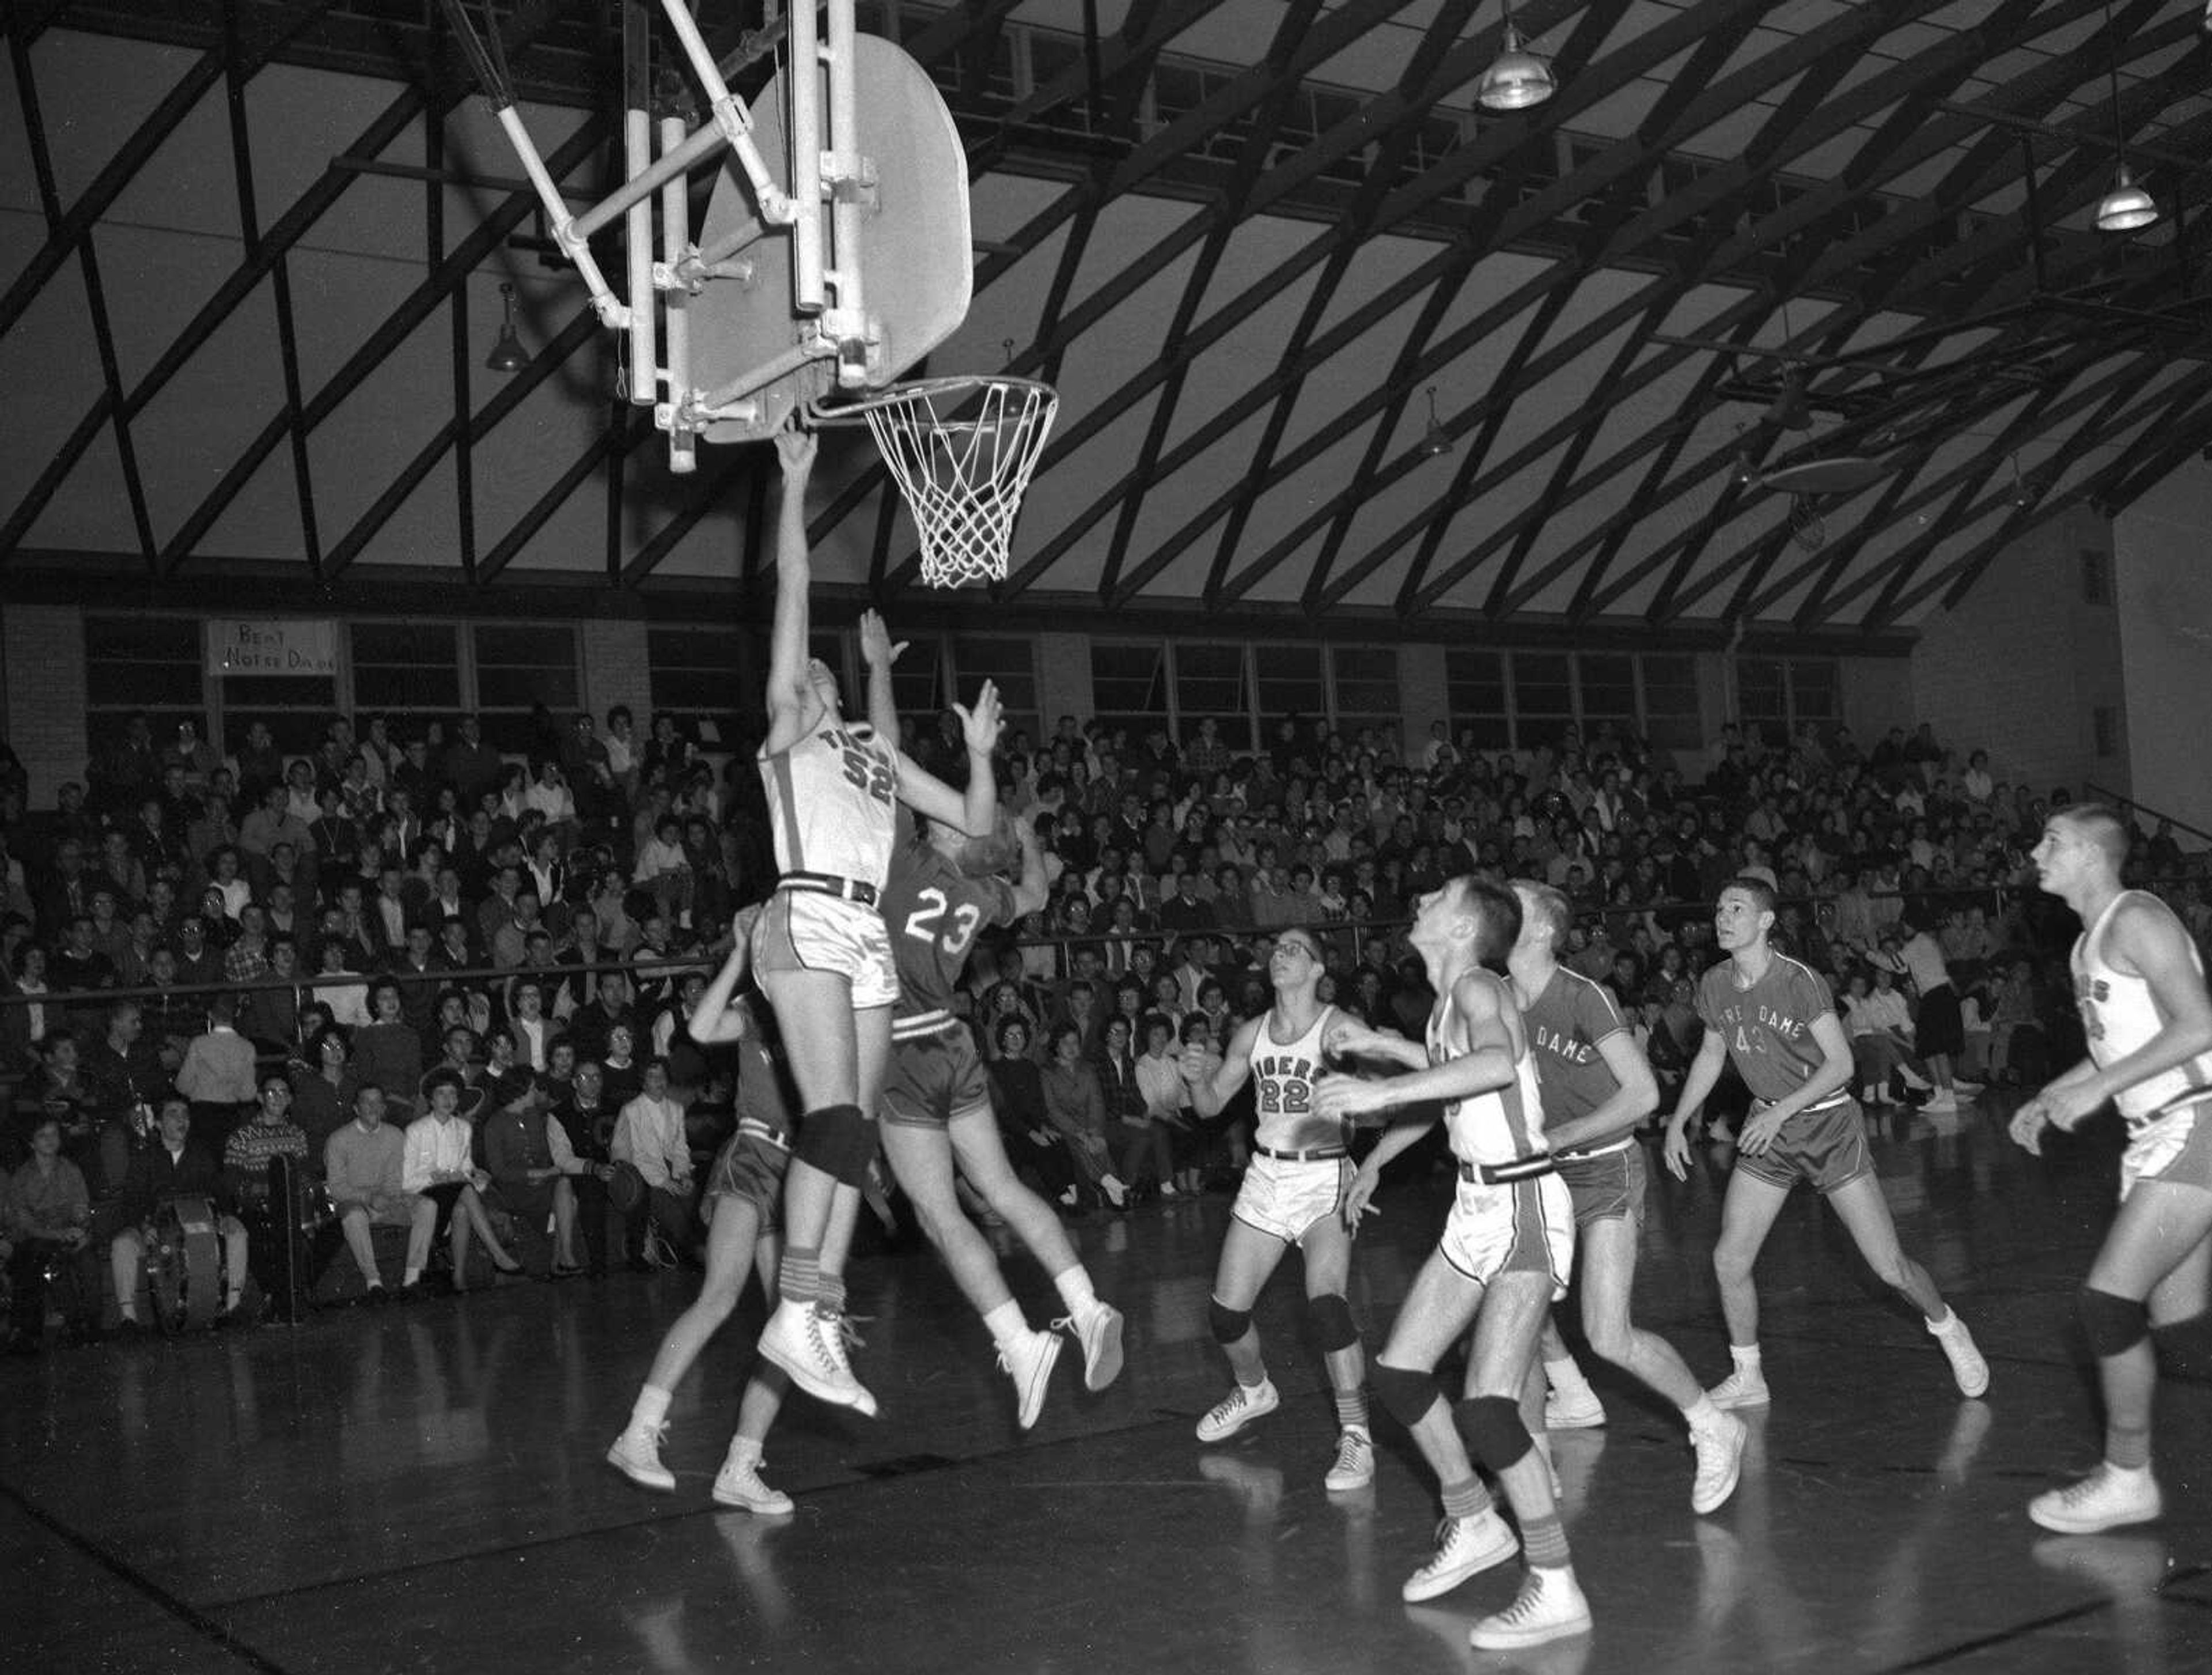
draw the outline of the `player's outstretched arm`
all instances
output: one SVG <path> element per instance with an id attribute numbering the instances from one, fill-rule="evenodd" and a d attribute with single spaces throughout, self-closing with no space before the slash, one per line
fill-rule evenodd
<path id="1" fill-rule="evenodd" d="M 884 747 L 896 752 L 899 736 L 899 720 L 890 674 L 896 658 L 907 649 L 908 642 L 892 642 L 881 613 L 872 609 L 864 612 L 859 624 L 860 641 L 867 680 L 866 699 L 869 720 Z"/>
<path id="2" fill-rule="evenodd" d="M 743 1039 L 750 1025 L 745 1011 L 732 1003 L 749 966 L 749 935 L 760 910 L 757 905 L 741 910 L 732 924 L 733 947 L 701 996 L 688 1026 L 695 1041 L 704 1048 Z"/>
<path id="3" fill-rule="evenodd" d="M 1340 1016 L 1333 1020 L 1323 1034 L 1323 1051 L 1332 1057 L 1374 1059 L 1413 1070 L 1427 1065 L 1425 1047 L 1395 1032 L 1378 1030 L 1349 1017 Z"/>
<path id="4" fill-rule="evenodd" d="M 986 681 L 972 707 L 952 705 L 960 718 L 968 753 L 969 778 L 966 791 L 958 793 L 922 768 L 902 751 L 899 754 L 899 796 L 910 808 L 933 820 L 977 838 L 988 835 L 995 825 L 997 805 L 995 765 L 991 757 L 1004 722 L 995 683 Z"/>
<path id="5" fill-rule="evenodd" d="M 776 549 L 777 594 L 772 627 L 769 670 L 766 698 L 771 725 L 766 747 L 772 752 L 789 747 L 805 718 L 808 698 L 805 677 L 809 656 L 811 563 L 805 520 L 805 493 L 817 450 L 815 438 L 793 428 L 777 433 L 775 442 L 781 466 L 782 484 Z"/>
<path id="6" fill-rule="evenodd" d="M 1021 874 L 1014 890 L 1014 918 L 1018 920 L 1042 911 L 1048 900 L 1049 886 L 1042 850 L 1033 826 L 1025 820 L 1017 819 L 1012 825 L 1021 858 Z"/>
<path id="7" fill-rule="evenodd" d="M 1215 1057 L 1209 1047 L 1195 1045 L 1185 1047 L 1182 1059 L 1182 1073 L 1191 1092 L 1193 1106 L 1201 1117 L 1216 1117 L 1249 1078 L 1250 1051 L 1267 1014 L 1263 1014 L 1242 1024 L 1232 1036 L 1225 1059 Z"/>
<path id="8" fill-rule="evenodd" d="M 1717 1029 L 1709 1026 L 1686 1075 L 1674 1112 L 1668 1119 L 1662 1155 L 1667 1166 L 1678 1180 L 1686 1177 L 1689 1157 L 1686 1130 L 1718 1081 L 1726 1060 L 1725 1042 Z"/>
<path id="9" fill-rule="evenodd" d="M 1353 1121 L 1408 1105 L 1429 1101 L 1450 1102 L 1511 1084 L 1515 1077 L 1515 1062 L 1510 1033 L 1499 1004 L 1497 978 L 1479 970 L 1462 978 L 1454 989 L 1453 1005 L 1465 1025 L 1471 1051 L 1437 1064 L 1372 1081 L 1350 1076 L 1328 1076 L 1316 1084 L 1314 1107 L 1318 1115 Z"/>

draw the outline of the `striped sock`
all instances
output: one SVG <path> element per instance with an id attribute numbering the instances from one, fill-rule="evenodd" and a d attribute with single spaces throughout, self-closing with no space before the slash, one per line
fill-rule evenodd
<path id="1" fill-rule="evenodd" d="M 1570 1562 L 1569 1547 L 1561 1520 L 1556 1513 L 1540 1518 L 1526 1520 L 1522 1522 L 1522 1545 L 1528 1562 L 1534 1567 L 1565 1568 Z"/>
<path id="2" fill-rule="evenodd" d="M 818 1274 L 815 1300 L 818 1306 L 826 1312 L 842 1315 L 847 1309 L 847 1292 L 842 1275 L 823 1271 Z"/>
<path id="3" fill-rule="evenodd" d="M 2131 1471 L 2140 1471 L 2149 1464 L 2151 1439 L 2148 1427 L 2124 1427 L 2107 1422 L 2104 1455 L 2106 1463 L 2116 1468 Z"/>
<path id="4" fill-rule="evenodd" d="M 787 1246 L 779 1264 L 778 1287 L 780 1300 L 803 1305 L 812 1303 L 821 1293 L 823 1279 L 819 1268 L 819 1247 L 800 1247 L 794 1245 Z"/>
<path id="5" fill-rule="evenodd" d="M 1362 1385 L 1349 1391 L 1336 1389 L 1333 1393 L 1336 1414 L 1340 1428 L 1346 1429 L 1357 1428 L 1365 1433 L 1369 1428 L 1369 1407 L 1365 1387 Z"/>
<path id="6" fill-rule="evenodd" d="M 1459 1483 L 1443 1485 L 1442 1500 L 1446 1515 L 1456 1520 L 1478 1518 L 1492 1506 L 1492 1498 L 1478 1477 L 1470 1477 Z"/>

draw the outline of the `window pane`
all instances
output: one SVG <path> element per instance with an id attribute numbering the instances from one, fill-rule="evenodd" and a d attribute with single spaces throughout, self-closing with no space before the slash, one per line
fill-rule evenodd
<path id="1" fill-rule="evenodd" d="M 149 616 L 117 617 L 88 616 L 84 620 L 88 660 L 113 659 L 142 661 L 185 661 L 198 665 L 201 653 L 201 625 L 198 618 Z"/>
<path id="2" fill-rule="evenodd" d="M 191 617 L 88 615 L 84 619 L 88 743 L 95 754 L 118 745 L 130 712 L 144 710 L 156 747 L 173 740 L 179 721 L 190 720 L 207 737 L 201 622 Z"/>
<path id="3" fill-rule="evenodd" d="M 1276 721 L 1286 717 L 1312 718 L 1323 713 L 1326 701 L 1321 646 L 1293 643 L 1263 643 L 1254 647 L 1258 707 L 1270 731 Z"/>
<path id="4" fill-rule="evenodd" d="M 891 668 L 894 701 L 902 720 L 910 720 L 922 737 L 932 736 L 935 719 L 945 704 L 940 677 L 942 645 L 939 637 L 926 635 L 908 643 L 907 649 Z"/>
<path id="5" fill-rule="evenodd" d="M 1737 668 L 1738 719 L 1747 727 L 1756 727 L 1770 745 L 1783 746 L 1789 741 L 1785 667 L 1780 660 L 1746 658 L 1739 660 Z"/>
<path id="6" fill-rule="evenodd" d="M 1002 738 L 1010 742 L 1017 734 L 1026 734 L 1032 747 L 1042 736 L 1042 716 L 1038 701 L 1035 641 L 1024 636 L 956 635 L 951 645 L 954 675 L 961 702 L 969 702 L 984 679 L 993 680 L 998 687 L 1006 723 Z"/>
<path id="7" fill-rule="evenodd" d="M 741 717 L 758 716 L 765 663 L 765 636 L 755 630 L 730 626 L 701 627 L 670 625 L 651 627 L 647 630 L 650 701 L 653 711 L 670 713 L 708 746 L 727 747 L 742 737 Z"/>
<path id="8" fill-rule="evenodd" d="M 1608 719 L 1632 724 L 1636 715 L 1633 657 L 1625 655 L 1619 655 L 1584 654 L 1579 659 L 1581 710 L 1585 723 Z"/>
<path id="9" fill-rule="evenodd" d="M 1110 733 L 1117 729 L 1127 733 L 1132 744 L 1139 743 L 1148 731 L 1168 726 L 1168 702 L 1164 649 L 1159 643 L 1093 643 L 1091 648 L 1093 697 L 1097 721 Z"/>
<path id="10" fill-rule="evenodd" d="M 1646 734 L 1653 748 L 1692 751 L 1703 745 L 1694 657 L 1646 655 L 1642 658 Z"/>
<path id="11" fill-rule="evenodd" d="M 1511 662 L 1516 744 L 1519 748 L 1559 745 L 1574 718 L 1569 659 L 1566 654 L 1515 652 Z"/>
<path id="12" fill-rule="evenodd" d="M 571 664 L 574 661 L 574 635 L 571 629 L 562 626 L 478 624 L 475 629 L 477 657 L 479 666 L 537 667 Z"/>
<path id="13" fill-rule="evenodd" d="M 88 662 L 87 666 L 87 701 L 95 707 L 149 708 L 159 706 L 198 709 L 203 695 L 203 676 L 196 661 L 179 664 L 122 661 Z"/>
<path id="14" fill-rule="evenodd" d="M 1233 751 L 1249 750 L 1252 746 L 1249 706 L 1247 697 L 1245 648 L 1240 644 L 1179 643 L 1174 646 L 1176 721 L 1184 743 L 1195 736 L 1200 722 L 1210 717 L 1218 723 L 1223 741 Z"/>
<path id="15" fill-rule="evenodd" d="M 1497 651 L 1462 648 L 1446 649 L 1447 700 L 1454 742 L 1468 734 L 1477 748 L 1487 750 L 1508 749 L 1512 742 L 1505 691 L 1504 655 Z"/>
<path id="16" fill-rule="evenodd" d="M 472 628 L 477 667 L 476 706 L 484 713 L 487 740 L 503 751 L 522 750 L 528 746 L 527 711 L 541 701 L 556 712 L 578 709 L 581 692 L 574 630 L 567 626 L 478 624 Z M 489 711 L 509 711 L 508 716 L 495 718 Z"/>
<path id="17" fill-rule="evenodd" d="M 1824 727 L 1841 719 L 1839 666 L 1826 661 L 1796 660 L 1790 668 L 1794 719 L 1798 724 L 1809 721 Z"/>
<path id="18" fill-rule="evenodd" d="M 458 630 L 449 625 L 414 623 L 363 622 L 350 625 L 354 703 L 357 710 L 451 713 L 462 707 Z"/>
<path id="19" fill-rule="evenodd" d="M 1403 728 L 1397 655 L 1389 647 L 1334 646 L 1329 649 L 1335 701 L 1334 725 L 1349 748 L 1357 748 L 1360 732 L 1372 728 L 1377 744 L 1394 756 L 1401 749 Z"/>

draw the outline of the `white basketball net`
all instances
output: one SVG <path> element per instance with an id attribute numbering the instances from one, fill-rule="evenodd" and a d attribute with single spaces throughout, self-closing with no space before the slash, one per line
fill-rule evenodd
<path id="1" fill-rule="evenodd" d="M 932 587 L 957 587 L 974 580 L 1005 580 L 1013 531 L 1022 499 L 1057 411 L 1057 394 L 1050 387 L 1034 381 L 997 377 L 964 377 L 918 382 L 870 401 L 860 411 L 914 516 L 920 537 L 921 578 Z"/>

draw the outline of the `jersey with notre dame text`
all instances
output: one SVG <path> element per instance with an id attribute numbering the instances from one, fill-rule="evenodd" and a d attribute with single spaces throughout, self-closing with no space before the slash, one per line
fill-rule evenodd
<path id="1" fill-rule="evenodd" d="M 1443 1117 L 1453 1154 L 1464 1161 L 1478 1164 L 1501 1164 L 1541 1151 L 1544 1147 L 1544 1114 L 1535 1055 L 1524 1040 L 1511 1083 L 1445 1103 Z M 1424 1034 L 1429 1063 L 1435 1067 L 1469 1055 L 1475 1050 L 1466 1020 L 1460 1015 L 1452 994 L 1441 996 L 1431 1013 Z M 1513 1001 L 1500 984 L 1499 1005 L 1510 1007 Z"/>
<path id="2" fill-rule="evenodd" d="M 1736 986 L 1734 960 L 1723 959 L 1705 972 L 1699 984 L 1697 1011 L 1707 1028 L 1720 1032 L 1729 1056 L 1754 1098 L 1770 1104 L 1795 1093 L 1821 1069 L 1826 1060 L 1812 1029 L 1819 1017 L 1836 1012 L 1832 993 L 1826 983 L 1804 964 L 1777 952 L 1765 973 L 1747 989 Z"/>
<path id="3" fill-rule="evenodd" d="M 988 924 L 1011 923 L 1016 917 L 1013 889 L 1001 878 L 964 876 L 957 866 L 926 841 L 917 839 L 899 844 L 891 859 L 888 880 L 880 904 L 893 948 L 900 991 L 894 1010 L 893 1038 L 908 1040 L 957 1026 L 951 1008 L 954 993 L 978 933 Z"/>
<path id="4" fill-rule="evenodd" d="M 1606 987 L 1562 966 L 1555 968 L 1544 990 L 1522 1008 L 1523 1027 L 1536 1064 L 1547 1124 L 1557 1125 L 1587 1116 L 1613 1098 L 1620 1087 L 1597 1044 L 1626 1028 L 1617 1006 Z M 1627 1131 L 1576 1152 L 1575 1155 L 1596 1155 L 1622 1149 L 1632 1143 L 1632 1133 Z"/>
<path id="5" fill-rule="evenodd" d="M 762 754 L 759 765 L 769 807 L 776 858 L 781 871 L 818 874 L 881 886 L 885 880 L 892 848 L 898 758 L 868 724 L 830 719 L 780 752 Z"/>
<path id="6" fill-rule="evenodd" d="M 1335 1012 L 1334 1006 L 1322 1005 L 1312 1026 L 1288 1043 L 1279 1044 L 1273 1038 L 1273 1009 L 1262 1015 L 1254 1036 L 1248 1060 L 1254 1085 L 1257 1144 L 1271 1151 L 1296 1151 L 1342 1144 L 1346 1135 L 1340 1121 L 1316 1117 L 1312 1111 L 1313 1082 L 1323 1069 L 1322 1038 Z"/>

